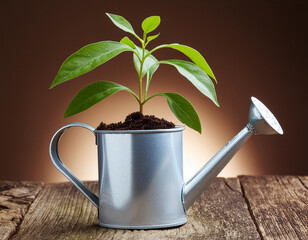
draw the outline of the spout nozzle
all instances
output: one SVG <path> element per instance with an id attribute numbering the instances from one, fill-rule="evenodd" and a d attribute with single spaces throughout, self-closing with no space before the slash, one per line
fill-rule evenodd
<path id="1" fill-rule="evenodd" d="M 251 97 L 251 102 L 249 114 L 249 119 L 248 123 L 253 129 L 255 134 L 278 134 L 282 135 L 283 131 L 278 121 L 268 108 L 260 101 L 256 98 L 255 97 Z"/>

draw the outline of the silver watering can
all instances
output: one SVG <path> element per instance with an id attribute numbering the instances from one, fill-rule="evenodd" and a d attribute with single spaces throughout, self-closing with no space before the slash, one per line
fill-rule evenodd
<path id="1" fill-rule="evenodd" d="M 189 208 L 200 196 L 205 189 L 219 173 L 247 140 L 254 134 L 283 134 L 283 130 L 276 119 L 266 106 L 257 99 L 252 96 L 251 101 L 248 124 L 211 159 L 201 168 L 199 172 L 185 184 L 183 180 L 182 137 L 183 126 L 177 126 L 173 129 L 151 130 L 120 130 L 116 131 L 96 130 L 85 123 L 71 123 L 59 129 L 52 138 L 50 145 L 50 156 L 55 166 L 98 208 L 100 226 L 125 229 L 149 229 L 175 227 L 186 223 L 186 213 Z M 69 170 L 61 161 L 58 152 L 58 143 L 62 135 L 69 127 L 83 127 L 89 130 L 95 135 L 98 148 L 99 192 L 99 196 L 96 195 Z"/>

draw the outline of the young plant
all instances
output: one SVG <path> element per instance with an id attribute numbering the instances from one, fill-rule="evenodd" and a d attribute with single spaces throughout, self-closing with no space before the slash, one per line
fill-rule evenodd
<path id="1" fill-rule="evenodd" d="M 159 96 L 165 97 L 171 110 L 178 119 L 180 121 L 189 127 L 201 133 L 201 124 L 198 115 L 192 105 L 181 95 L 174 93 L 158 93 L 148 97 L 147 95 L 150 83 L 154 73 L 162 63 L 175 67 L 179 73 L 189 80 L 199 91 L 210 99 L 219 107 L 214 86 L 211 78 L 216 79 L 211 69 L 201 54 L 194 49 L 188 46 L 175 43 L 171 44 L 166 44 L 158 46 L 149 51 L 145 48 L 149 43 L 158 37 L 159 33 L 155 35 L 148 35 L 160 25 L 160 16 L 152 16 L 147 18 L 142 22 L 143 36 L 142 38 L 137 35 L 128 21 L 121 16 L 107 13 L 107 15 L 115 25 L 124 31 L 133 35 L 140 43 L 141 47 L 138 46 L 126 36 L 120 42 L 110 41 L 103 41 L 87 45 L 68 57 L 61 66 L 50 88 L 84 74 L 113 58 L 123 52 L 131 52 L 139 80 L 139 94 L 134 93 L 131 89 L 116 83 L 104 81 L 95 82 L 82 89 L 73 99 L 69 105 L 64 115 L 65 118 L 83 111 L 111 95 L 122 90 L 129 92 L 135 97 L 139 105 L 139 110 L 142 114 L 144 104 L 154 97 Z M 152 54 L 162 48 L 171 48 L 181 52 L 189 58 L 192 62 L 174 59 L 158 61 Z M 146 84 L 144 92 L 142 88 L 142 81 L 146 75 Z"/>

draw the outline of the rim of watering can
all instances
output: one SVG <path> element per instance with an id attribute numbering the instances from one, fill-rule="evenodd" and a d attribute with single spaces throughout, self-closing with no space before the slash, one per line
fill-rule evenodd
<path id="1" fill-rule="evenodd" d="M 178 132 L 183 131 L 185 128 L 185 126 L 177 125 L 176 124 L 175 128 L 165 129 L 156 129 L 138 130 L 96 130 L 93 132 L 100 134 L 139 134 L 156 133 L 163 133 Z"/>

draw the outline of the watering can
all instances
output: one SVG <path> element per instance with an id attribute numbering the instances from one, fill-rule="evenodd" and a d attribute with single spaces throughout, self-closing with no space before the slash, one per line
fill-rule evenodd
<path id="1" fill-rule="evenodd" d="M 241 147 L 252 135 L 261 134 L 283 134 L 283 130 L 277 120 L 264 104 L 252 96 L 248 122 L 246 126 L 199 170 L 188 182 L 184 182 L 183 175 L 182 134 L 184 127 L 179 125 L 171 129 L 149 130 L 96 130 L 85 123 L 71 123 L 59 129 L 52 138 L 50 145 L 50 155 L 53 163 L 98 209 L 99 225 L 104 227 L 126 229 L 150 229 L 174 227 L 187 223 L 186 213 L 190 206 L 195 202 Z M 98 196 L 94 193 L 67 168 L 60 159 L 58 152 L 58 144 L 62 135 L 68 128 L 77 126 L 85 128 L 94 133 L 98 152 L 99 191 Z"/>

